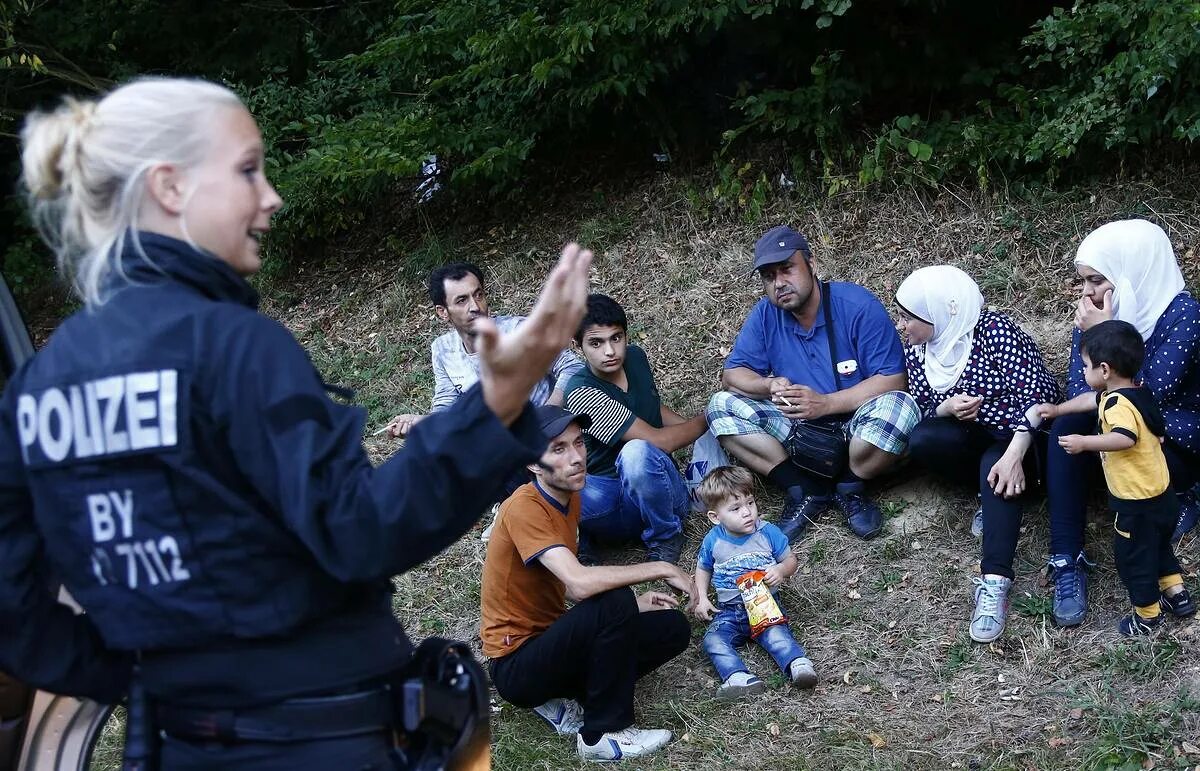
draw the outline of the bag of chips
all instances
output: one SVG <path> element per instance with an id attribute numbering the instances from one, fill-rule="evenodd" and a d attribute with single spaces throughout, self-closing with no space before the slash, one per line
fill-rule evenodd
<path id="1" fill-rule="evenodd" d="M 739 576 L 736 581 L 747 611 L 752 638 L 756 638 L 768 627 L 781 624 L 786 624 L 787 620 L 764 580 L 766 573 L 761 570 L 751 570 Z"/>

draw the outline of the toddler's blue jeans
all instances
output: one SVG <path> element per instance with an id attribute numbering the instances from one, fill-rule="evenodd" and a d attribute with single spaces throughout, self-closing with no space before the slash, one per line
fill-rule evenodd
<path id="1" fill-rule="evenodd" d="M 721 604 L 704 637 L 703 647 L 713 663 L 722 682 L 736 672 L 749 672 L 745 664 L 736 649 L 751 639 L 748 616 L 742 599 L 738 598 L 733 601 Z M 786 673 L 791 662 L 806 655 L 805 650 L 795 639 L 787 624 L 777 624 L 766 629 L 754 640 L 772 656 L 780 668 Z"/>

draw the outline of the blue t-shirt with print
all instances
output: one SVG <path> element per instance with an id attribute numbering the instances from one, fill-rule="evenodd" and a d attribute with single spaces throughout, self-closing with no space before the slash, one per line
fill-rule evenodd
<path id="1" fill-rule="evenodd" d="M 771 304 L 766 298 L 760 299 L 747 318 L 724 365 L 724 369 L 747 368 L 764 377 L 786 376 L 793 384 L 807 386 L 820 393 L 830 393 L 851 387 L 877 374 L 893 375 L 905 372 L 903 349 L 894 325 L 882 303 L 866 288 L 853 283 L 831 282 L 828 295 L 821 300 L 830 303 L 841 382 L 840 387 L 834 378 L 823 309 L 818 313 L 812 328 L 805 330 L 792 314 Z"/>
<path id="2" fill-rule="evenodd" d="M 730 535 L 722 525 L 715 525 L 706 536 L 697 555 L 697 563 L 699 568 L 711 573 L 713 587 L 716 591 L 719 603 L 725 603 L 740 597 L 740 591 L 736 584 L 736 579 L 749 570 L 763 570 L 783 560 L 789 552 L 788 540 L 778 527 L 773 524 L 760 521 L 755 532 L 740 536 Z"/>

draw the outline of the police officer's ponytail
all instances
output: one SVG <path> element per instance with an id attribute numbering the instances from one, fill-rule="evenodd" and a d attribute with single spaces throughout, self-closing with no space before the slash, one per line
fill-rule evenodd
<path id="1" fill-rule="evenodd" d="M 160 78 L 145 78 L 126 84 L 97 101 L 66 98 L 55 111 L 30 113 L 22 130 L 22 181 L 29 195 L 35 225 L 56 254 L 60 272 L 70 280 L 76 294 L 89 306 L 102 302 L 105 289 L 118 267 L 127 232 L 138 230 L 137 215 L 145 195 L 145 173 L 156 164 L 171 163 L 186 168 L 200 162 L 208 149 L 207 138 L 211 133 L 210 117 L 218 106 L 240 106 L 240 99 L 228 88 L 200 80 Z"/>

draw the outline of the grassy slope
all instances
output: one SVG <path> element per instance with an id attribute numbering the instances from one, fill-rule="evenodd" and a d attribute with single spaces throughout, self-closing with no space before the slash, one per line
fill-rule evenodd
<path id="1" fill-rule="evenodd" d="M 1120 642 L 1112 627 L 1127 605 L 1114 570 L 1099 498 L 1089 525 L 1089 548 L 1098 561 L 1087 622 L 1074 630 L 1058 630 L 1047 621 L 1049 601 L 1037 579 L 1049 541 L 1044 503 L 1029 507 L 1018 549 L 1013 611 L 1005 637 L 990 647 L 969 642 L 970 579 L 978 570 L 978 545 L 968 531 L 974 495 L 906 475 L 877 487 L 889 519 L 885 535 L 869 543 L 858 541 L 831 516 L 796 547 L 802 569 L 782 593 L 797 636 L 807 647 L 823 681 L 813 693 L 785 687 L 762 651 L 749 652 L 748 661 L 774 688 L 761 698 L 731 706 L 714 701 L 715 675 L 698 644 L 704 626 L 693 624 L 697 644 L 638 688 L 639 724 L 670 727 L 679 739 L 666 752 L 630 767 L 656 769 L 762 768 L 863 769 L 1095 769 L 1152 756 L 1162 769 L 1200 764 L 1193 745 L 1200 744 L 1200 666 L 1194 652 L 1200 623 L 1172 624 L 1152 642 Z M 526 312 L 560 242 L 575 237 L 598 249 L 592 286 L 617 298 L 630 311 L 633 339 L 647 350 L 666 401 L 684 414 L 698 411 L 715 386 L 723 357 L 759 288 L 747 270 L 752 242 L 767 225 L 788 221 L 810 236 L 822 276 L 864 283 L 890 304 L 895 286 L 915 267 L 942 262 L 958 263 L 979 281 L 991 306 L 1007 310 L 1038 339 L 1056 372 L 1065 369 L 1073 290 L 1071 254 L 1088 229 L 1124 215 L 1152 216 L 1168 228 L 1195 291 L 1200 274 L 1194 251 L 1200 235 L 1194 168 L 1156 175 L 1161 183 L 1130 181 L 1031 202 L 961 190 L 779 199 L 757 226 L 697 209 L 691 182 L 663 176 L 626 191 L 593 191 L 516 222 L 484 222 L 446 236 L 360 244 L 350 256 L 275 272 L 267 308 L 297 333 L 328 380 L 357 387 L 374 429 L 395 412 L 426 409 L 431 389 L 427 343 L 441 328 L 423 297 L 423 274 L 443 259 L 472 259 L 488 269 L 495 312 Z M 477 642 L 479 581 L 484 552 L 476 530 L 429 564 L 397 579 L 396 611 L 414 637 L 432 632 Z M 535 717 L 496 700 L 494 763 L 498 769 L 578 768 L 573 743 L 550 734 Z M 683 564 L 690 564 L 707 522 L 691 521 Z M 1180 551 L 1194 592 L 1198 549 L 1194 537 Z M 367 438 L 367 448 L 377 462 L 402 449 L 390 441 Z M 764 510 L 773 518 L 781 501 L 764 491 Z M 635 562 L 640 553 L 632 549 L 612 557 Z"/>

